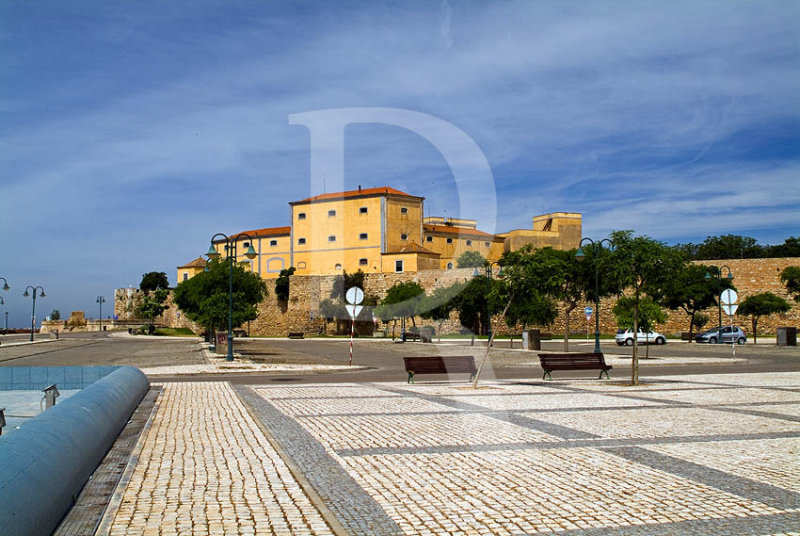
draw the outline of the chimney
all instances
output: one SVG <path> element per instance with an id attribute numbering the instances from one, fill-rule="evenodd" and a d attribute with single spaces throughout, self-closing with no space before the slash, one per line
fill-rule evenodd
<path id="1" fill-rule="evenodd" d="M 361 194 L 362 188 L 360 184 L 358 187 L 358 191 L 360 195 Z"/>

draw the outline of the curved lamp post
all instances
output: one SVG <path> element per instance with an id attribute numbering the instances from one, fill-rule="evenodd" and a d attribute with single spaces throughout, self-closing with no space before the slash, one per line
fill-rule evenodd
<path id="1" fill-rule="evenodd" d="M 229 275 L 228 325 L 227 340 L 227 352 L 226 361 L 233 361 L 233 320 L 232 316 L 233 296 L 233 267 L 237 257 L 236 248 L 236 244 L 237 240 L 245 238 L 249 240 L 250 244 L 244 255 L 249 259 L 255 258 L 258 255 L 252 245 L 253 239 L 246 233 L 239 233 L 233 237 L 229 237 L 222 233 L 218 233 L 211 237 L 211 245 L 206 255 L 210 259 L 214 260 L 220 258 L 220 254 L 214 246 L 214 242 L 217 237 L 223 237 L 225 245 L 226 257 L 230 264 Z"/>
<path id="2" fill-rule="evenodd" d="M 97 296 L 96 303 L 100 304 L 99 305 L 99 331 L 102 332 L 102 304 L 105 303 L 105 298 L 102 296 Z"/>
<path id="3" fill-rule="evenodd" d="M 4 283 L 2 289 L 7 292 L 10 288 L 8 284 L 6 279 L 0 275 L 0 279 L 2 279 Z M 4 333 L 7 333 L 8 327 L 8 313 L 6 310 L 5 315 L 5 328 Z M 4 305 L 4 301 L 0 297 L 0 305 Z"/>
<path id="4" fill-rule="evenodd" d="M 583 247 L 585 242 L 591 245 L 594 259 L 595 271 L 595 343 L 594 353 L 602 353 L 600 347 L 599 316 L 600 312 L 599 307 L 599 274 L 598 259 L 599 253 L 603 248 L 604 243 L 608 244 L 610 250 L 614 245 L 611 239 L 606 238 L 596 242 L 590 238 L 582 238 L 575 256 L 578 261 L 584 260 L 586 256 L 583 250 Z"/>
<path id="5" fill-rule="evenodd" d="M 722 326 L 721 313 L 721 300 L 720 295 L 722 292 L 722 270 L 723 268 L 727 270 L 727 276 L 724 278 L 730 281 L 734 278 L 731 270 L 729 266 L 725 265 L 718 266 L 714 265 L 708 265 L 717 269 L 716 275 L 718 292 L 716 297 L 718 304 L 718 329 L 720 330 L 717 337 L 717 344 L 722 344 L 722 335 L 721 330 Z M 715 277 L 707 271 L 703 279 L 710 280 Z"/>
<path id="6" fill-rule="evenodd" d="M 10 288 L 5 277 L 0 276 L 0 279 L 2 279 L 4 283 L 4 286 L 1 288 L 5 291 L 8 291 Z"/>
<path id="7" fill-rule="evenodd" d="M 43 298 L 46 297 L 43 287 L 39 286 L 27 286 L 23 295 L 25 297 L 31 296 L 28 291 L 29 289 L 33 291 L 32 298 L 33 305 L 32 308 L 31 331 L 30 336 L 30 341 L 33 342 L 34 341 L 35 321 L 35 305 L 37 294 L 37 290 L 41 291 L 40 292 L 39 297 Z"/>

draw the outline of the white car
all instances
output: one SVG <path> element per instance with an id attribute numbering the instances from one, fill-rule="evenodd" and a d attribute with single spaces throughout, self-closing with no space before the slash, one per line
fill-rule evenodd
<path id="1" fill-rule="evenodd" d="M 637 337 L 638 344 L 645 344 L 654 343 L 658 345 L 666 344 L 666 337 L 661 333 L 650 331 L 651 332 L 646 332 L 639 330 Z M 632 346 L 634 342 L 634 332 L 630 329 L 619 329 L 615 337 L 616 343 L 621 346 L 623 345 Z"/>

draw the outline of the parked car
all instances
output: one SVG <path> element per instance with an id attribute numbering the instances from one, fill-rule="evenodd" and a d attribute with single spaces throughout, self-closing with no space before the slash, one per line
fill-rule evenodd
<path id="1" fill-rule="evenodd" d="M 638 343 L 645 344 L 654 343 L 658 345 L 666 344 L 666 338 L 663 334 L 653 331 L 645 332 L 642 330 L 638 331 L 637 339 Z M 621 346 L 623 345 L 632 346 L 634 341 L 633 338 L 635 333 L 630 329 L 619 329 L 615 337 L 616 343 Z"/>
<path id="2" fill-rule="evenodd" d="M 696 342 L 701 343 L 717 344 L 720 340 L 723 343 L 731 343 L 735 341 L 738 344 L 745 344 L 747 340 L 745 332 L 738 326 L 725 326 L 711 329 L 700 334 L 695 337 Z"/>

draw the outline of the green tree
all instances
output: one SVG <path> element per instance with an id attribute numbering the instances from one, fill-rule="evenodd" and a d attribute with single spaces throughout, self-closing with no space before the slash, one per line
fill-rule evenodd
<path id="1" fill-rule="evenodd" d="M 649 297 L 656 301 L 662 298 L 672 279 L 676 278 L 684 268 L 686 263 L 685 256 L 680 252 L 646 236 L 633 236 L 633 231 L 615 231 L 611 238 L 615 248 L 602 267 L 604 273 L 619 289 L 629 289 L 632 300 L 632 326 L 634 331 L 638 331 L 640 320 L 640 305 L 643 298 Z M 631 384 L 639 385 L 638 342 L 634 337 Z"/>
<path id="2" fill-rule="evenodd" d="M 458 268 L 484 267 L 486 263 L 486 260 L 479 252 L 475 251 L 466 251 L 457 258 L 456 263 Z"/>
<path id="3" fill-rule="evenodd" d="M 665 283 L 661 300 L 662 304 L 672 310 L 682 309 L 689 317 L 689 343 L 693 341 L 693 328 L 698 325 L 695 320 L 700 311 L 717 305 L 718 297 L 724 289 L 735 288 L 730 279 L 723 276 L 720 280 L 716 277 L 706 278 L 706 274 L 717 275 L 719 269 L 713 266 L 709 266 L 687 263 L 673 278 Z"/>
<path id="4" fill-rule="evenodd" d="M 784 244 L 769 246 L 767 248 L 767 256 L 772 258 L 789 257 L 800 257 L 800 237 L 791 237 L 785 240 Z"/>
<path id="5" fill-rule="evenodd" d="M 179 284 L 174 291 L 173 300 L 176 305 L 188 318 L 212 332 L 221 327 L 227 327 L 230 266 L 228 258 L 208 261 L 205 271 Z M 242 264 L 236 263 L 233 267 L 233 328 L 239 327 L 244 323 L 257 317 L 257 306 L 268 294 L 265 282 L 256 274 L 245 269 Z"/>
<path id="6" fill-rule="evenodd" d="M 148 333 L 154 333 L 154 321 L 155 317 L 160 316 L 168 307 L 165 303 L 169 295 L 169 291 L 165 289 L 156 289 L 150 293 L 146 293 L 143 298 L 141 303 L 136 308 L 135 313 L 137 317 L 147 319 L 148 323 Z"/>
<path id="7" fill-rule="evenodd" d="M 157 290 L 168 290 L 169 288 L 168 278 L 165 272 L 148 272 L 143 275 L 140 285 L 140 290 L 146 293 Z"/>
<path id="8" fill-rule="evenodd" d="M 707 260 L 757 258 L 763 257 L 765 252 L 763 247 L 759 245 L 754 238 L 730 234 L 728 235 L 707 237 L 705 241 L 697 247 L 697 250 L 694 258 L 698 260 Z"/>
<path id="9" fill-rule="evenodd" d="M 693 316 L 692 324 L 697 327 L 699 331 L 703 330 L 704 326 L 706 326 L 710 320 L 709 314 L 702 313 L 698 313 Z"/>
<path id="10" fill-rule="evenodd" d="M 442 326 L 444 321 L 448 320 L 452 311 L 456 310 L 458 304 L 458 300 L 466 285 L 466 283 L 457 282 L 448 287 L 440 287 L 436 289 L 429 295 L 424 296 L 420 304 L 420 316 L 424 319 L 438 321 L 439 325 L 438 332 L 441 332 Z"/>
<path id="11" fill-rule="evenodd" d="M 61 315 L 59 310 L 58 309 L 54 309 L 51 313 L 49 318 L 53 321 L 57 321 L 61 319 Z"/>
<path id="12" fill-rule="evenodd" d="M 639 330 L 646 332 L 651 331 L 655 329 L 656 324 L 665 322 L 668 316 L 663 310 L 661 306 L 649 297 L 645 297 L 640 300 L 638 308 L 638 329 L 634 331 L 635 334 Z M 634 329 L 634 297 L 623 296 L 619 298 L 612 311 L 620 328 L 629 329 Z M 649 358 L 649 344 L 646 348 L 646 354 L 645 358 Z M 633 339 L 636 340 L 636 334 Z"/>
<path id="13" fill-rule="evenodd" d="M 737 310 L 737 315 L 747 316 L 751 316 L 753 336 L 756 343 L 757 341 L 757 328 L 758 322 L 761 316 L 768 316 L 775 313 L 783 313 L 788 312 L 791 308 L 791 304 L 781 297 L 769 292 L 765 292 L 750 296 L 744 299 Z"/>
<path id="14" fill-rule="evenodd" d="M 289 267 L 291 268 L 281 270 L 275 284 L 275 294 L 277 299 L 285 302 L 289 300 L 290 284 L 290 277 L 295 273 L 296 269 L 295 267 Z"/>
<path id="15" fill-rule="evenodd" d="M 800 302 L 800 266 L 788 266 L 780 274 L 780 278 L 786 287 L 788 292 L 794 297 L 795 301 Z"/>
<path id="16" fill-rule="evenodd" d="M 406 282 L 398 283 L 389 288 L 385 297 L 378 306 L 374 310 L 375 314 L 385 322 L 391 320 L 402 319 L 410 317 L 413 325 L 415 326 L 414 316 L 422 312 L 421 304 L 424 297 L 424 290 L 417 282 Z"/>

